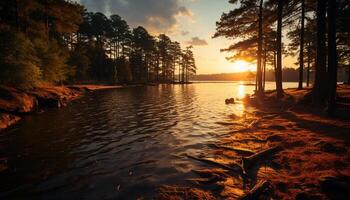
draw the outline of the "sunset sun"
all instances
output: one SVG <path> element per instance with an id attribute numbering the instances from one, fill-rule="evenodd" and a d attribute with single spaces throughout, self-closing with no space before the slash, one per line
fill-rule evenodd
<path id="1" fill-rule="evenodd" d="M 243 60 L 238 60 L 234 62 L 233 62 L 231 66 L 233 71 L 236 72 L 242 72 L 253 71 L 255 70 L 255 66 L 251 63 L 247 62 Z"/>

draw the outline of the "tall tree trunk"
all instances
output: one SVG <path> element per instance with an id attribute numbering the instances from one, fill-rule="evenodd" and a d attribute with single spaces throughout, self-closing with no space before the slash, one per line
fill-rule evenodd
<path id="1" fill-rule="evenodd" d="M 14 1 L 15 11 L 15 21 L 16 29 L 19 33 L 20 32 L 19 17 L 19 13 L 18 0 L 16 0 Z"/>
<path id="2" fill-rule="evenodd" d="M 328 18 L 328 61 L 329 81 L 330 85 L 329 90 L 328 115 L 333 115 L 336 108 L 336 102 L 337 80 L 337 68 L 338 63 L 337 60 L 336 39 L 336 0 L 328 0 L 328 12 L 327 10 Z"/>
<path id="3" fill-rule="evenodd" d="M 282 26 L 283 8 L 283 0 L 278 0 L 278 11 L 277 32 L 277 46 L 276 44 L 277 50 L 277 58 L 276 77 L 276 87 L 277 97 L 279 98 L 283 96 L 282 77 Z"/>
<path id="4" fill-rule="evenodd" d="M 275 50 L 274 52 L 274 58 L 273 65 L 275 73 L 274 72 L 275 76 L 275 82 L 277 82 L 277 54 Z"/>
<path id="5" fill-rule="evenodd" d="M 259 23 L 258 42 L 258 46 L 257 65 L 257 83 L 258 81 L 257 88 L 257 94 L 259 95 L 263 95 L 264 90 L 263 92 L 262 75 L 262 54 L 263 36 L 263 30 L 262 26 L 263 20 L 263 0 L 260 0 L 259 11 Z"/>
<path id="6" fill-rule="evenodd" d="M 348 84 L 350 84 L 350 66 L 348 66 Z"/>
<path id="7" fill-rule="evenodd" d="M 303 78 L 304 64 L 304 44 L 305 22 L 305 0 L 301 0 L 302 13 L 301 14 L 301 24 L 300 41 L 300 53 L 299 60 L 300 58 L 299 77 L 299 84 L 298 89 L 302 89 L 303 87 L 303 82 L 304 76 Z"/>
<path id="8" fill-rule="evenodd" d="M 48 9 L 48 0 L 46 0 L 45 3 L 45 31 L 46 35 L 47 43 L 49 43 L 49 38 L 50 38 L 49 34 L 50 34 L 49 26 L 49 22 Z"/>
<path id="9" fill-rule="evenodd" d="M 185 81 L 185 65 L 183 65 L 182 68 L 182 83 L 186 82 Z"/>
<path id="10" fill-rule="evenodd" d="M 263 71 L 263 89 L 265 92 L 266 78 L 266 67 L 267 53 L 265 48 L 264 52 L 264 56 Z"/>
<path id="11" fill-rule="evenodd" d="M 310 81 L 310 71 L 311 57 L 310 47 L 308 47 L 308 54 L 307 58 L 308 56 L 307 61 L 307 87 L 309 87 Z"/>
<path id="12" fill-rule="evenodd" d="M 157 59 L 156 66 L 156 82 L 159 83 L 159 63 L 160 57 L 159 59 L 159 54 L 157 54 L 157 58 L 155 59 Z"/>
<path id="13" fill-rule="evenodd" d="M 317 40 L 316 59 L 315 80 L 313 90 L 313 102 L 316 104 L 323 104 L 327 96 L 327 87 L 326 64 L 326 47 L 325 43 L 326 21 L 325 15 L 326 9 L 326 1 L 324 0 L 318 0 L 317 3 L 317 13 L 316 11 L 317 19 Z"/>
<path id="14" fill-rule="evenodd" d="M 181 64 L 179 64 L 178 69 L 178 81 L 180 84 L 181 80 Z"/>

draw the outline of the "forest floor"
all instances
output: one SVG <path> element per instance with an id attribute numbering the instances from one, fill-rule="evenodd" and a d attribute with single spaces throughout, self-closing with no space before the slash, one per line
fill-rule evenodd
<path id="1" fill-rule="evenodd" d="M 277 101 L 274 92 L 267 92 L 263 100 L 257 100 L 253 97 L 247 98 L 245 102 L 246 106 L 251 106 L 255 107 L 255 112 L 247 112 L 241 117 L 231 115 L 231 123 L 226 124 L 233 130 L 225 137 L 211 146 L 212 151 L 198 157 L 186 155 L 190 159 L 208 164 L 208 168 L 198 170 L 194 170 L 195 178 L 189 180 L 194 187 L 163 186 L 159 190 L 156 199 L 272 199 L 295 199 L 299 200 L 318 199 L 348 199 L 350 192 L 350 120 L 342 118 L 350 116 L 350 86 L 340 85 L 338 91 L 340 101 L 340 118 L 328 118 L 317 109 L 300 102 L 310 89 L 299 90 L 289 89 L 285 91 L 285 96 L 282 101 Z"/>
<path id="2" fill-rule="evenodd" d="M 81 97 L 84 93 L 97 90 L 114 89 L 126 87 L 130 87 L 128 86 L 97 85 L 89 84 L 91 85 L 82 85 L 60 86 L 43 85 L 32 89 L 26 90 L 9 87 L 0 85 L 0 131 L 7 128 L 12 125 L 17 123 L 21 118 L 23 116 L 29 114 L 33 112 L 42 111 L 46 109 L 53 108 L 58 108 L 63 107 L 70 101 Z"/>

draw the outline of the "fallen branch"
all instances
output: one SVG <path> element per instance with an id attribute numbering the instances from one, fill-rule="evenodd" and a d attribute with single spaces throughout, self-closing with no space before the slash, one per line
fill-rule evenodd
<path id="1" fill-rule="evenodd" d="M 257 120 L 253 120 L 247 127 L 247 128 L 252 129 L 252 128 L 256 128 L 257 125 L 261 122 L 260 119 L 255 119 Z"/>
<path id="2" fill-rule="evenodd" d="M 244 171 L 246 171 L 252 167 L 252 165 L 257 163 L 266 157 L 271 156 L 271 155 L 276 153 L 277 151 L 281 150 L 281 146 L 279 145 L 262 151 L 248 157 L 242 157 L 242 163 Z"/>
<path id="3" fill-rule="evenodd" d="M 259 198 L 264 191 L 270 187 L 270 183 L 269 182 L 265 180 L 261 180 L 246 194 L 240 199 L 243 200 L 254 200 Z"/>
<path id="4" fill-rule="evenodd" d="M 241 174 L 245 174 L 243 173 L 243 169 L 242 166 L 238 164 L 234 164 L 234 166 L 231 166 L 214 161 L 209 159 L 203 158 L 201 158 L 193 156 L 186 154 L 187 157 L 192 159 L 206 163 L 220 167 L 224 169 L 225 169 L 236 172 Z"/>
<path id="5" fill-rule="evenodd" d="M 219 149 L 223 149 L 233 151 L 238 153 L 248 155 L 252 155 L 256 153 L 248 149 L 240 148 L 235 148 L 231 147 L 221 146 L 215 144 L 211 144 L 208 146 L 213 147 Z"/>
<path id="6" fill-rule="evenodd" d="M 252 137 L 251 138 L 235 139 L 228 139 L 226 140 L 231 140 L 226 142 L 221 142 L 220 145 L 226 145 L 236 143 L 245 143 L 250 141 L 258 143 L 266 143 L 267 141 L 267 140 L 253 135 L 249 133 L 245 134 Z"/>

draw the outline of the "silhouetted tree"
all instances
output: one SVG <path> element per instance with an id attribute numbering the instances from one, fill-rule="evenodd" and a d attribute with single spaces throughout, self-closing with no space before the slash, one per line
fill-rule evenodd
<path id="1" fill-rule="evenodd" d="M 328 114 L 331 115 L 334 113 L 336 104 L 337 78 L 338 64 L 337 58 L 336 29 L 336 1 L 334 0 L 328 0 L 328 8 L 327 12 L 328 20 L 328 62 L 329 84 L 329 93 L 328 110 Z"/>
<path id="2" fill-rule="evenodd" d="M 322 0 L 318 0 L 317 3 L 317 13 L 316 11 L 317 17 L 317 48 L 315 72 L 315 79 L 313 89 L 313 99 L 314 103 L 318 104 L 322 104 L 325 100 L 328 92 L 327 87 L 326 64 L 326 49 L 325 40 L 326 28 L 326 20 L 325 16 L 326 12 L 326 1 Z"/>

